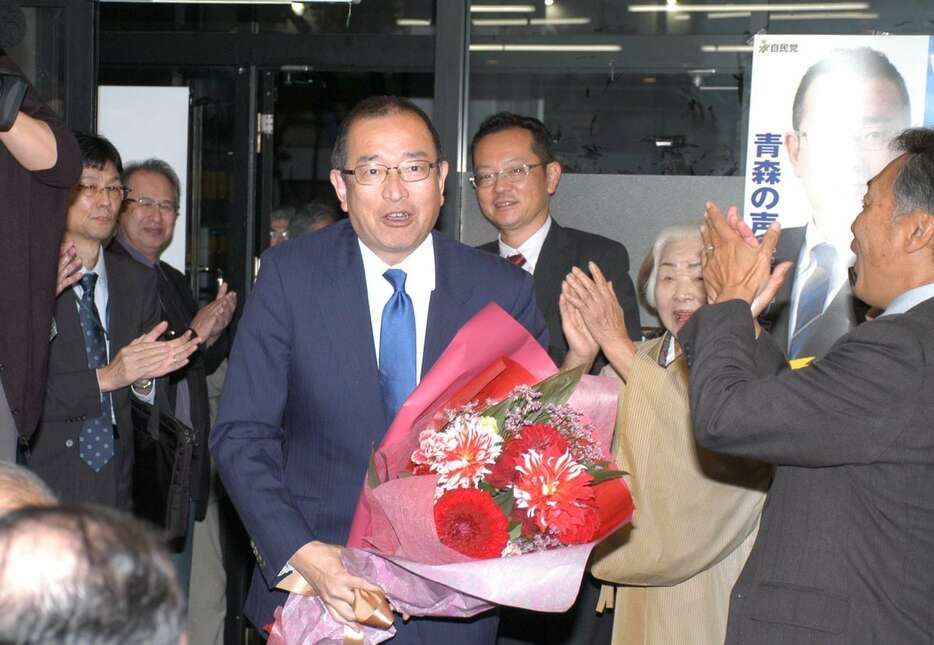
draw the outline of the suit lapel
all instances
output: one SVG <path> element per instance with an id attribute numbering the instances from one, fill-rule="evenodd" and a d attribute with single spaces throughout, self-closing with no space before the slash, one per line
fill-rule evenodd
<path id="1" fill-rule="evenodd" d="M 460 328 L 464 322 L 463 317 L 464 305 L 473 294 L 473 287 L 468 280 L 463 280 L 463 272 L 458 270 L 457 255 L 446 248 L 455 243 L 436 233 L 432 233 L 435 259 L 435 288 L 430 299 L 421 373 L 423 375 L 428 371 Z"/>
<path id="2" fill-rule="evenodd" d="M 552 220 L 552 225 L 543 243 L 533 276 L 537 305 L 548 321 L 557 316 L 557 307 L 561 284 L 572 268 L 575 256 L 570 248 L 570 240 L 565 231 L 556 221 Z"/>
<path id="3" fill-rule="evenodd" d="M 321 292 L 317 299 L 328 336 L 335 347 L 340 347 L 341 365 L 334 368 L 347 382 L 348 390 L 379 412 L 384 418 L 382 396 L 378 378 L 378 372 L 363 264 L 357 237 L 348 223 L 336 225 L 345 227 L 338 237 L 332 261 L 327 267 L 327 273 L 321 283 Z M 384 422 L 380 432 L 389 424 Z"/>

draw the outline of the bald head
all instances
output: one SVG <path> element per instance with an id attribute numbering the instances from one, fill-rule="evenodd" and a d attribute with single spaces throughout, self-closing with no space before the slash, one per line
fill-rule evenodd
<path id="1" fill-rule="evenodd" d="M 9 461 L 0 461 L 0 515 L 26 506 L 50 506 L 57 503 L 55 496 L 52 492 L 40 478 L 24 467 Z"/>

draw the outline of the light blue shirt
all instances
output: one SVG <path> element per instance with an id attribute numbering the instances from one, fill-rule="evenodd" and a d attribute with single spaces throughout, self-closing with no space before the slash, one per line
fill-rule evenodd
<path id="1" fill-rule="evenodd" d="M 929 299 L 934 298 L 934 282 L 908 290 L 897 296 L 890 303 L 883 313 L 878 317 L 904 313 L 919 304 Z"/>

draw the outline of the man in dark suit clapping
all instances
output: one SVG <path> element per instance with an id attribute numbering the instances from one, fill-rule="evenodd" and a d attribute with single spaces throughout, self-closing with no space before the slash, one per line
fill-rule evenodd
<path id="1" fill-rule="evenodd" d="M 778 465 L 755 545 L 732 594 L 726 644 L 767 643 L 795 644 L 928 643 L 934 639 L 931 605 L 934 585 L 934 368 L 934 129 L 903 132 L 894 142 L 901 154 L 869 182 L 862 209 L 852 226 L 856 264 L 855 296 L 884 312 L 841 338 L 824 357 L 799 370 L 787 370 L 783 354 L 767 333 L 758 338 L 751 311 L 770 299 L 781 280 L 770 274 L 771 254 L 779 238 L 777 227 L 756 247 L 730 227 L 713 205 L 708 205 L 704 278 L 719 303 L 701 308 L 678 334 L 691 369 L 691 404 L 698 443 L 707 449 Z"/>
<path id="2" fill-rule="evenodd" d="M 478 247 L 509 260 L 533 275 L 536 298 L 548 325 L 550 341 L 549 354 L 560 367 L 568 349 L 561 325 L 558 302 L 563 280 L 574 266 L 589 272 L 588 263 L 593 261 L 612 284 L 625 315 L 626 330 L 632 340 L 641 339 L 638 303 L 629 273 L 629 260 L 626 248 L 618 242 L 599 235 L 559 225 L 551 214 L 551 196 L 557 191 L 562 169 L 552 150 L 552 136 L 542 122 L 535 118 L 504 112 L 491 115 L 481 123 L 471 143 L 473 171 L 470 180 L 475 189 L 478 204 L 484 215 L 499 231 L 498 239 Z M 601 352 L 590 373 L 596 374 L 607 363 Z"/>

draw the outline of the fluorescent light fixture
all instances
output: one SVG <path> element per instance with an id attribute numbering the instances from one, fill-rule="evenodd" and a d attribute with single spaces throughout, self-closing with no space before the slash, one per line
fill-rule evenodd
<path id="1" fill-rule="evenodd" d="M 753 46 L 749 45 L 704 45 L 700 48 L 702 52 L 711 53 L 745 53 L 753 51 Z"/>
<path id="2" fill-rule="evenodd" d="M 157 4 L 216 4 L 220 5 L 233 4 L 264 5 L 293 5 L 322 4 L 326 3 L 331 4 L 360 4 L 361 0 L 252 0 L 97 0 L 103 3 L 111 3 L 118 2 L 122 3 Z"/>
<path id="3" fill-rule="evenodd" d="M 691 69 L 686 71 L 687 74 L 694 75 L 700 75 L 715 74 L 717 70 L 714 68 L 703 68 L 701 69 Z"/>
<path id="4" fill-rule="evenodd" d="M 554 4 L 554 0 L 544 0 L 544 5 L 547 6 L 551 6 Z"/>
<path id="5" fill-rule="evenodd" d="M 567 25 L 583 25 L 590 24 L 591 19 L 586 17 L 569 17 L 567 18 L 533 18 L 529 19 L 523 18 L 475 18 L 471 20 L 473 26 L 495 27 L 500 26 L 544 26 Z"/>
<path id="6" fill-rule="evenodd" d="M 592 23 L 590 17 L 565 17 L 563 18 L 530 18 L 529 23 L 534 26 L 545 25 L 584 25 Z"/>
<path id="7" fill-rule="evenodd" d="M 472 4 L 469 9 L 473 13 L 534 13 L 536 8 L 532 5 L 484 5 Z"/>
<path id="8" fill-rule="evenodd" d="M 874 20 L 879 18 L 879 14 L 867 12 L 842 12 L 838 13 L 832 12 L 826 13 L 800 13 L 778 14 L 770 18 L 777 21 L 811 20 L 841 19 L 851 20 Z"/>
<path id="9" fill-rule="evenodd" d="M 673 144 L 673 140 L 669 139 L 656 139 L 654 142 L 657 147 L 671 147 Z"/>
<path id="10" fill-rule="evenodd" d="M 669 19 L 673 21 L 689 21 L 691 18 L 690 14 L 684 13 L 674 13 L 669 16 Z"/>
<path id="11" fill-rule="evenodd" d="M 704 91 L 736 91 L 739 89 L 738 86 L 705 86 L 701 85 L 698 89 Z"/>
<path id="12" fill-rule="evenodd" d="M 723 19 L 730 19 L 747 18 L 751 17 L 751 11 L 741 11 L 739 12 L 708 13 L 706 18 L 710 20 Z"/>
<path id="13" fill-rule="evenodd" d="M 402 18 L 396 20 L 396 26 L 408 27 L 431 26 L 432 23 L 430 19 Z"/>
<path id="14" fill-rule="evenodd" d="M 471 20 L 473 26 L 529 26 L 529 20 L 524 18 L 479 18 Z"/>
<path id="15" fill-rule="evenodd" d="M 577 52 L 581 53 L 612 52 L 618 52 L 622 50 L 621 45 L 586 44 L 512 44 L 470 44 L 470 51 L 524 52 Z"/>
<path id="16" fill-rule="evenodd" d="M 627 7 L 630 12 L 648 13 L 667 12 L 707 12 L 716 13 L 746 11 L 779 12 L 814 11 L 820 12 L 837 11 L 861 11 L 870 9 L 869 2 L 813 2 L 811 3 L 788 3 L 782 4 L 760 3 L 708 4 L 634 4 Z"/>

